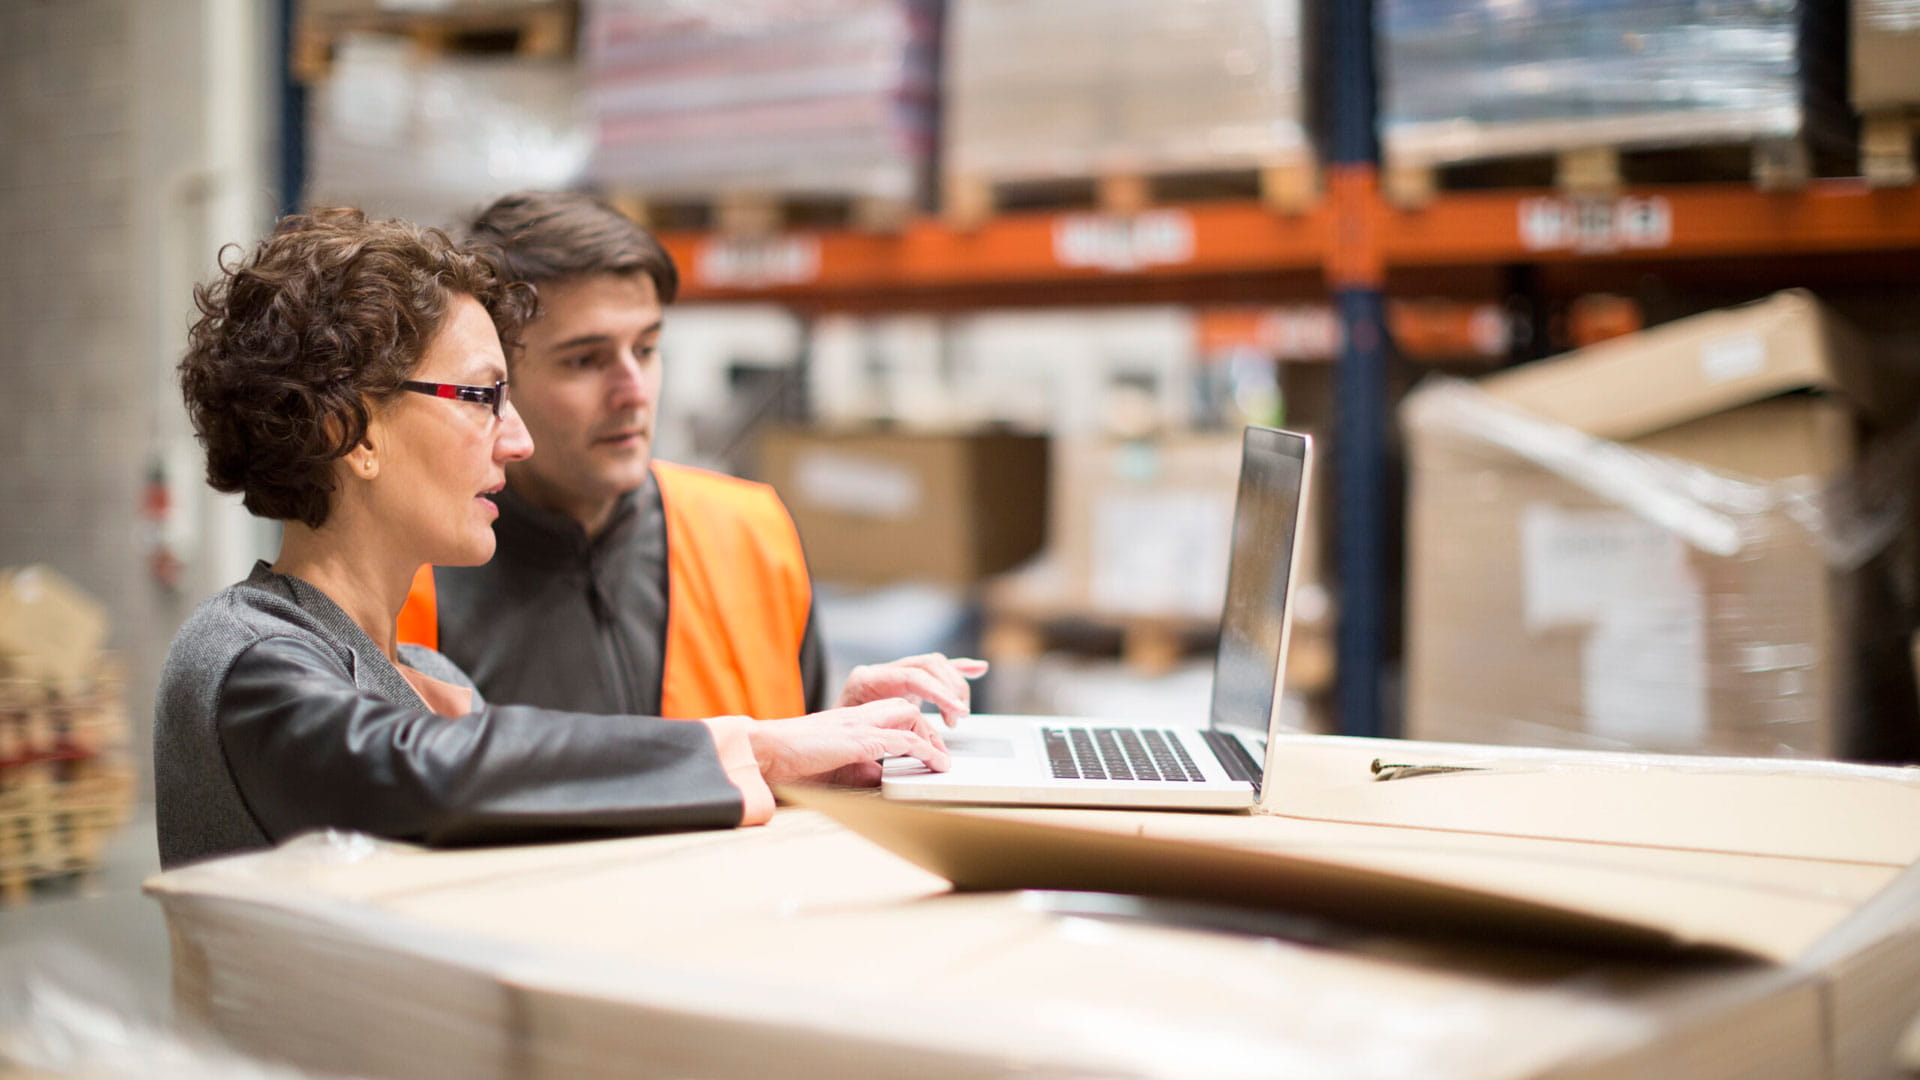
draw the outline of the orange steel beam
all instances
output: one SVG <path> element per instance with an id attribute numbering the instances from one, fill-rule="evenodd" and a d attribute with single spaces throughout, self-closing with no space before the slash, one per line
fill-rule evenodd
<path id="1" fill-rule="evenodd" d="M 1642 259 L 1824 253 L 1920 249 L 1920 187 L 1876 190 L 1857 180 L 1820 180 L 1795 193 L 1765 193 L 1744 185 L 1679 185 L 1631 189 L 1618 198 L 1574 199 L 1549 191 L 1448 193 L 1418 211 L 1380 206 L 1382 256 L 1388 266 L 1481 265 L 1498 262 L 1556 262 L 1617 258 Z"/>
<path id="2" fill-rule="evenodd" d="M 1421 210 L 1403 210 L 1386 205 L 1368 176 L 1331 176 L 1329 197 L 1307 215 L 1281 216 L 1253 202 L 1184 204 L 1130 216 L 1075 211 L 1009 214 L 967 231 L 922 218 L 895 235 L 832 230 L 780 234 L 761 240 L 739 240 L 702 232 L 671 233 L 661 238 L 683 269 L 685 295 L 691 299 L 826 299 L 842 294 L 1109 281 L 1169 282 L 1224 274 L 1325 270 L 1331 279 L 1372 280 L 1382 268 L 1890 251 L 1920 251 L 1920 187 L 1875 189 L 1858 180 L 1821 180 L 1796 193 L 1765 193 L 1742 184 L 1678 185 L 1631 189 L 1618 198 L 1576 199 L 1547 190 L 1446 193 Z M 1175 220 L 1178 250 L 1169 256 L 1164 244 L 1119 242 L 1117 261 L 1092 266 L 1063 263 L 1060 230 L 1069 227 L 1124 230 Z M 760 279 L 738 275 L 743 260 L 785 268 Z M 717 280 L 707 270 L 711 262 L 735 267 Z"/>
<path id="3" fill-rule="evenodd" d="M 1323 206 L 1303 215 L 1280 215 L 1253 202 L 1221 202 L 1156 207 L 1140 215 L 1110 215 L 1094 211 L 1009 214 L 970 230 L 955 229 L 933 219 L 915 220 L 897 235 L 828 230 L 775 235 L 761 240 L 730 238 L 699 232 L 670 233 L 660 237 L 683 270 L 685 296 L 691 299 L 782 298 L 870 290 L 904 290 L 1002 283 L 1049 283 L 1111 279 L 1164 280 L 1229 273 L 1317 269 L 1326 261 L 1331 216 Z M 1114 257 L 1102 265 L 1070 265 L 1071 255 L 1063 259 L 1061 229 L 1122 232 L 1119 241 L 1092 246 Z M 756 257 L 759 251 L 788 269 L 755 281 L 709 267 Z M 1138 244 L 1125 238 L 1126 229 L 1158 229 L 1154 236 Z"/>

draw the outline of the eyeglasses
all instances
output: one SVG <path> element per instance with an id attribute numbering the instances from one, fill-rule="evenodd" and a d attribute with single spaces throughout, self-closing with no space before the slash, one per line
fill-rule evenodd
<path id="1" fill-rule="evenodd" d="M 471 402 L 489 406 L 496 420 L 500 417 L 507 401 L 509 383 L 503 379 L 490 385 L 468 385 L 410 380 L 400 383 L 401 389 L 439 398 Z"/>

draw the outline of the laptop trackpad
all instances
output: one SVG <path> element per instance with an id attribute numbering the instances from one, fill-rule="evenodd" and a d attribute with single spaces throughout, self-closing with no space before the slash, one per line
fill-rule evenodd
<path id="1" fill-rule="evenodd" d="M 942 734 L 950 754 L 974 758 L 1014 758 L 1016 754 L 1015 743 L 1010 739 L 981 735 L 955 732 Z"/>

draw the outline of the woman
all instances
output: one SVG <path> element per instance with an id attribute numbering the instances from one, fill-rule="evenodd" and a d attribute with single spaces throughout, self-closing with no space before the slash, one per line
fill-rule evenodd
<path id="1" fill-rule="evenodd" d="M 806 779 L 874 782 L 877 758 L 907 754 L 942 769 L 949 763 L 941 738 L 912 701 L 893 698 L 793 719 L 756 722 L 737 716 L 687 722 L 488 705 L 456 666 L 430 650 L 396 646 L 396 617 L 421 564 L 474 565 L 489 559 L 505 463 L 528 457 L 534 447 L 509 399 L 504 348 L 532 312 L 532 292 L 506 280 L 488 255 L 457 247 L 440 232 L 336 209 L 287 218 L 274 235 L 195 294 L 201 313 L 180 368 L 184 397 L 208 459 L 209 484 L 285 527 L 278 558 L 199 606 L 174 639 L 159 686 L 154 737 L 160 849 L 164 865 L 269 845 L 303 830 L 333 826 L 433 844 L 536 840 L 571 835 L 758 824 L 773 813 L 769 783 Z"/>

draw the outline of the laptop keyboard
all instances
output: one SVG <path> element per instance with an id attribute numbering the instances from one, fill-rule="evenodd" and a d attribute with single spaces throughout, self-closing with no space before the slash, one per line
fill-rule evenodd
<path id="1" fill-rule="evenodd" d="M 1174 731 L 1126 728 L 1047 727 L 1041 729 L 1048 761 L 1054 778 L 1200 782 L 1204 778 Z"/>

